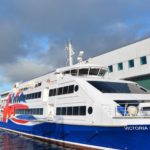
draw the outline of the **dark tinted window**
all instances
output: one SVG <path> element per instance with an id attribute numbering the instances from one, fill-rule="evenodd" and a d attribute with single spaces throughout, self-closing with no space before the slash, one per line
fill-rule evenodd
<path id="1" fill-rule="evenodd" d="M 86 115 L 86 107 L 84 106 L 80 106 L 80 114 L 78 115 Z"/>
<path id="2" fill-rule="evenodd" d="M 77 92 L 79 88 L 79 86 L 77 84 L 75 87 L 75 92 Z"/>
<path id="3" fill-rule="evenodd" d="M 143 107 L 143 111 L 150 111 L 150 107 Z"/>
<path id="4" fill-rule="evenodd" d="M 29 99 L 31 99 L 31 94 L 29 94 Z"/>
<path id="5" fill-rule="evenodd" d="M 52 96 L 53 94 L 53 90 L 52 88 L 49 92 L 49 96 Z"/>
<path id="6" fill-rule="evenodd" d="M 72 109 L 73 111 L 72 107 L 67 107 L 67 115 L 72 115 Z"/>
<path id="7" fill-rule="evenodd" d="M 135 84 L 129 83 L 122 83 L 112 82 L 96 81 L 87 81 L 97 89 L 104 93 L 135 93 L 139 94 L 137 93 L 142 94 L 142 93 L 146 94 L 144 93 L 149 93 L 148 91 L 143 88 L 142 88 Z"/>
<path id="8" fill-rule="evenodd" d="M 39 85 L 37 86 L 41 86 L 41 82 L 37 84 Z"/>
<path id="9" fill-rule="evenodd" d="M 79 107 L 73 107 L 73 115 L 79 115 Z"/>
<path id="10" fill-rule="evenodd" d="M 33 112 L 33 114 L 36 114 L 36 109 L 34 107 Z"/>
<path id="11" fill-rule="evenodd" d="M 35 93 L 32 94 L 32 99 L 35 99 Z"/>
<path id="12" fill-rule="evenodd" d="M 44 114 L 43 113 L 43 108 L 40 108 L 40 115 Z"/>
<path id="13" fill-rule="evenodd" d="M 64 74 L 70 74 L 70 69 L 69 71 L 65 71 Z"/>
<path id="14" fill-rule="evenodd" d="M 56 89 L 53 89 L 53 96 L 57 95 L 56 94 Z"/>
<path id="15" fill-rule="evenodd" d="M 71 74 L 73 75 L 77 75 L 77 70 L 71 70 Z"/>
<path id="16" fill-rule="evenodd" d="M 37 108 L 36 107 L 34 111 L 36 115 L 38 112 Z"/>
<path id="17" fill-rule="evenodd" d="M 63 89 L 63 94 L 67 94 L 68 92 L 68 86 L 65 86 Z"/>
<path id="18" fill-rule="evenodd" d="M 56 115 L 61 115 L 61 108 L 59 106 L 56 110 Z"/>
<path id="19" fill-rule="evenodd" d="M 81 116 L 86 115 L 86 106 L 76 106 L 72 107 L 60 107 L 56 108 L 56 115 L 80 115 Z"/>
<path id="20" fill-rule="evenodd" d="M 20 109 L 16 110 L 16 114 L 24 114 L 37 115 L 43 115 L 43 108 L 36 108 L 32 109 L 24 109 L 18 110 Z"/>
<path id="21" fill-rule="evenodd" d="M 28 95 L 29 94 L 25 95 L 25 99 L 28 99 Z"/>
<path id="22" fill-rule="evenodd" d="M 93 110 L 93 108 L 91 107 L 88 108 L 88 113 L 91 114 L 92 114 Z"/>
<path id="23" fill-rule="evenodd" d="M 62 89 L 63 91 L 62 87 L 60 88 L 58 88 L 58 95 L 62 95 Z"/>
<path id="24" fill-rule="evenodd" d="M 74 85 L 73 85 L 69 86 L 68 94 L 69 93 L 73 93 L 74 91 Z"/>
<path id="25" fill-rule="evenodd" d="M 41 98 L 41 92 L 38 92 L 38 98 Z"/>
<path id="26" fill-rule="evenodd" d="M 79 75 L 87 75 L 88 73 L 88 69 L 84 68 L 86 69 L 79 69 Z"/>
<path id="27" fill-rule="evenodd" d="M 37 115 L 41 114 L 40 113 L 40 109 L 37 109 Z"/>
<path id="28" fill-rule="evenodd" d="M 35 98 L 38 98 L 38 93 L 35 93 Z"/>
<path id="29" fill-rule="evenodd" d="M 66 115 L 66 107 L 62 107 L 62 115 Z"/>
<path id="30" fill-rule="evenodd" d="M 89 72 L 89 75 L 98 75 L 99 71 L 99 69 L 95 68 L 91 68 Z"/>

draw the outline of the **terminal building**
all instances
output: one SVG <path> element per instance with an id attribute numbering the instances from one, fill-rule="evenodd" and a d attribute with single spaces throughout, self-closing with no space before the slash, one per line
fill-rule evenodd
<path id="1" fill-rule="evenodd" d="M 122 79 L 134 81 L 138 83 L 146 88 L 150 90 L 150 38 L 147 38 L 141 41 L 138 41 L 135 43 L 122 47 L 107 53 L 91 58 L 88 60 L 90 63 L 99 64 L 108 67 L 108 71 L 107 76 L 109 78 Z"/>

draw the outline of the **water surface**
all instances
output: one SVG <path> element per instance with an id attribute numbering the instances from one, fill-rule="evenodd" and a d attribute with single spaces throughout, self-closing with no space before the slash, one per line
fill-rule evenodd
<path id="1" fill-rule="evenodd" d="M 66 148 L 45 142 L 39 140 L 26 137 L 21 135 L 8 132 L 1 130 L 0 131 L 0 150 L 67 150 L 65 149 L 69 150 L 73 150 L 72 149 Z"/>

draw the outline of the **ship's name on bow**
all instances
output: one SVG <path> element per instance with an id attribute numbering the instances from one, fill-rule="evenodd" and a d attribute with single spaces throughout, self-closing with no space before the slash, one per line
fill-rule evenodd
<path id="1" fill-rule="evenodd" d="M 127 130 L 131 131 L 136 130 L 148 130 L 150 129 L 146 126 L 126 126 L 128 127 L 124 127 L 126 131 Z"/>

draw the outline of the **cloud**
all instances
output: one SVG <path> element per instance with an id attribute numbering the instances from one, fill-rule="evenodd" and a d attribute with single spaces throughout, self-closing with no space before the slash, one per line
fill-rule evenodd
<path id="1" fill-rule="evenodd" d="M 53 68 L 52 66 L 48 65 L 41 64 L 40 62 L 36 61 L 29 60 L 25 59 L 21 59 L 16 62 L 12 64 L 5 64 L 3 68 L 3 71 L 5 75 L 5 79 L 8 83 L 11 82 L 11 83 L 21 81 L 26 81 L 33 78 L 37 77 L 51 71 Z"/>
<path id="2" fill-rule="evenodd" d="M 10 22 L 0 22 L 0 61 L 1 65 L 3 63 L 8 63 L 13 61 L 22 54 L 25 53 L 20 49 L 20 45 L 22 42 L 20 36 L 21 36 L 17 29 L 17 27 L 13 24 L 8 23 Z"/>

